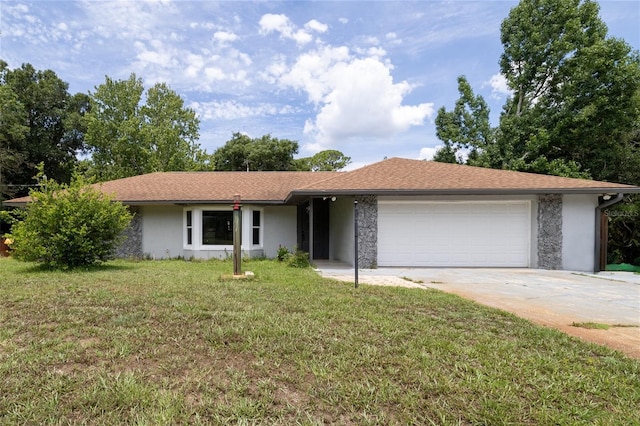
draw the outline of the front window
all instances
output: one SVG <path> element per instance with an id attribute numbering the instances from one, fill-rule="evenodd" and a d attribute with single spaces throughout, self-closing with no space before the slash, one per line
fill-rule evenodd
<path id="1" fill-rule="evenodd" d="M 187 241 L 187 245 L 192 245 L 193 241 L 193 227 L 192 218 L 193 214 L 191 210 L 187 211 L 186 212 L 186 223 Z"/>
<path id="2" fill-rule="evenodd" d="M 202 211 L 202 245 L 233 245 L 233 211 Z"/>
<path id="3" fill-rule="evenodd" d="M 251 213 L 253 213 L 252 228 L 252 244 L 255 245 L 260 245 L 260 237 L 261 217 L 261 213 L 259 210 L 255 210 Z"/>

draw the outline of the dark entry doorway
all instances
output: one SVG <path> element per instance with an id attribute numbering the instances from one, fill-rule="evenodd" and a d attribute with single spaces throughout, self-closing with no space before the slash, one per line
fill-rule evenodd
<path id="1" fill-rule="evenodd" d="M 329 259 L 329 240 L 329 231 L 330 201 L 321 199 L 313 199 L 298 206 L 297 216 L 298 246 L 301 250 L 311 253 L 313 259 Z M 313 233 L 313 238 L 311 238 L 311 230 Z"/>
<path id="2" fill-rule="evenodd" d="M 313 199 L 313 259 L 329 259 L 329 230 L 330 208 L 330 203 L 329 199 Z"/>
<path id="3" fill-rule="evenodd" d="M 310 209 L 310 204 L 307 200 L 305 203 L 298 205 L 297 212 L 297 245 L 299 249 L 305 252 L 309 252 L 309 245 L 310 225 L 309 221 Z"/>

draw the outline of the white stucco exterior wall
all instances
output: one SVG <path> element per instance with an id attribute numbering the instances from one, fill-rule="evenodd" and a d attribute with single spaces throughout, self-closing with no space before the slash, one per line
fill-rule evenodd
<path id="1" fill-rule="evenodd" d="M 353 198 L 339 198 L 330 204 L 330 259 L 347 263 L 353 266 L 354 260 L 354 209 Z"/>
<path id="2" fill-rule="evenodd" d="M 597 206 L 597 195 L 564 195 L 562 207 L 563 236 L 562 253 L 563 262 L 562 266 L 564 270 L 584 271 L 591 272 L 594 270 L 595 230 L 595 209 Z"/>
<path id="3" fill-rule="evenodd" d="M 141 207 L 143 220 L 142 227 L 142 251 L 145 256 L 149 256 L 155 259 L 183 256 L 183 208 L 179 206 L 167 205 L 161 206 L 145 206 Z"/>
<path id="4" fill-rule="evenodd" d="M 264 209 L 264 220 L 263 231 L 264 241 L 263 245 L 264 249 L 264 253 L 267 258 L 276 258 L 279 246 L 284 246 L 293 251 L 297 242 L 297 210 L 296 206 L 266 206 Z"/>

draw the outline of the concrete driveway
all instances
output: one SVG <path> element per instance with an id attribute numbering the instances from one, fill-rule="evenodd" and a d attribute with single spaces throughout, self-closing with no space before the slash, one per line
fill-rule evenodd
<path id="1" fill-rule="evenodd" d="M 359 269 L 359 282 L 363 284 L 400 286 L 419 288 L 432 288 L 456 294 L 489 306 L 505 310 L 543 325 L 553 327 L 578 337 L 615 348 L 640 359 L 640 275 L 623 272 L 604 272 L 597 274 L 563 271 L 553 271 L 529 269 L 493 269 L 381 268 L 373 270 Z M 319 265 L 318 272 L 323 276 L 353 283 L 355 274 L 352 268 L 329 264 Z M 613 326 L 607 330 L 595 330 L 572 326 L 572 323 L 592 322 Z"/>

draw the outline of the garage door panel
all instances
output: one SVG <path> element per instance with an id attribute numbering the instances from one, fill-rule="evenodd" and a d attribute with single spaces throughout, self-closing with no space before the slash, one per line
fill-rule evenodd
<path id="1" fill-rule="evenodd" d="M 459 203 L 439 203 L 427 202 L 405 203 L 379 203 L 378 234 L 378 265 L 383 266 L 496 266 L 528 267 L 529 263 L 530 235 L 530 203 L 526 201 L 517 202 Z"/>

